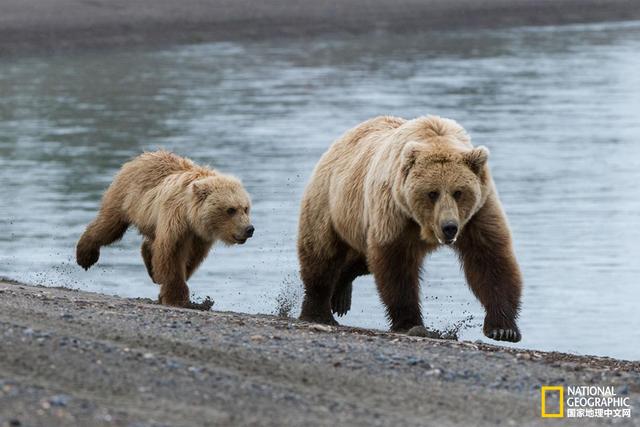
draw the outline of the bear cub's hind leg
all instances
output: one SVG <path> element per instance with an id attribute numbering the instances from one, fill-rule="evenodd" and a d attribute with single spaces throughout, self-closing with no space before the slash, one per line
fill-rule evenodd
<path id="1" fill-rule="evenodd" d="M 106 246 L 122 238 L 128 227 L 129 223 L 124 220 L 117 209 L 102 208 L 97 217 L 87 228 L 78 242 L 76 248 L 76 262 L 83 268 L 87 270 L 98 261 L 100 254 L 100 250 L 101 246 Z"/>

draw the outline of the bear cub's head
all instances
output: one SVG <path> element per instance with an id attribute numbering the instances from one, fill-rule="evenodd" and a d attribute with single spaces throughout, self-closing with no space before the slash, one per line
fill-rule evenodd
<path id="1" fill-rule="evenodd" d="M 471 149 L 453 150 L 449 147 L 433 146 L 417 142 L 410 142 L 402 149 L 401 188 L 401 197 L 410 216 L 421 228 L 420 237 L 429 243 L 453 244 L 459 236 L 465 224 L 478 210 L 486 200 L 486 185 L 488 174 L 486 165 L 489 153 L 485 147 L 481 146 Z"/>
<path id="2" fill-rule="evenodd" d="M 248 194 L 239 180 L 234 177 L 220 174 L 193 181 L 189 186 L 189 210 L 190 222 L 194 230 L 199 237 L 206 241 L 222 240 L 225 244 L 244 244 L 248 238 L 253 236 L 254 228 L 250 220 L 250 214 L 251 202 Z"/>

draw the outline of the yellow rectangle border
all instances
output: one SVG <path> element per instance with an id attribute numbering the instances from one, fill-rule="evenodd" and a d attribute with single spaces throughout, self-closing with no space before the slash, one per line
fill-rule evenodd
<path id="1" fill-rule="evenodd" d="M 560 418 L 564 417 L 564 386 L 541 386 L 541 417 L 546 418 Z M 550 391 L 559 391 L 559 413 L 546 413 L 546 393 Z"/>

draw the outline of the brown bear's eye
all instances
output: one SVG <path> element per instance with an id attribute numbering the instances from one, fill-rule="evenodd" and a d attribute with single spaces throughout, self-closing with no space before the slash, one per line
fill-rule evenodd
<path id="1" fill-rule="evenodd" d="M 246 207 L 244 209 L 244 213 L 247 214 L 249 209 L 250 208 Z"/>
<path id="2" fill-rule="evenodd" d="M 455 200 L 459 200 L 461 198 L 462 194 L 462 192 L 458 190 L 453 193 L 453 197 Z"/>
<path id="3" fill-rule="evenodd" d="M 434 202 L 438 199 L 439 195 L 439 192 L 435 191 L 432 191 L 428 193 L 428 195 L 429 199 Z"/>
<path id="4" fill-rule="evenodd" d="M 227 212 L 228 215 L 232 216 L 236 214 L 237 210 L 236 208 L 228 208 L 226 212 Z"/>

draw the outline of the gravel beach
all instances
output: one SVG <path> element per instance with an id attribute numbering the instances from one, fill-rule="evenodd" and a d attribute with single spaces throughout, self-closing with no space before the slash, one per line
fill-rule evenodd
<path id="1" fill-rule="evenodd" d="M 0 5 L 0 54 L 17 54 L 36 51 L 53 52 L 92 48 L 146 46 L 242 39 L 259 39 L 269 37 L 299 37 L 330 33 L 363 33 L 382 30 L 395 31 L 417 31 L 486 28 L 531 25 L 544 25 L 640 19 L 640 10 L 637 0 L 380 0 L 257 0 L 135 0 L 1 0 Z"/>
<path id="2" fill-rule="evenodd" d="M 36 287 L 0 281 L 0 426 L 82 426 L 297 425 L 428 426 L 479 425 L 540 425 L 540 386 L 550 384 L 613 386 L 630 399 L 633 409 L 640 408 L 640 362 L 509 349 L 478 343 L 437 340 L 360 329 L 320 326 L 274 316 L 168 308 L 145 301 L 56 288 Z M 601 425 L 603 420 L 577 419 L 575 425 Z M 640 416 L 624 419 L 624 425 L 640 425 Z M 565 418 L 562 425 L 572 425 Z"/>

